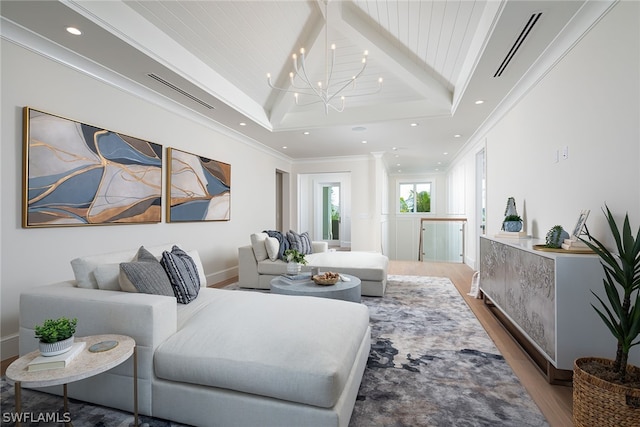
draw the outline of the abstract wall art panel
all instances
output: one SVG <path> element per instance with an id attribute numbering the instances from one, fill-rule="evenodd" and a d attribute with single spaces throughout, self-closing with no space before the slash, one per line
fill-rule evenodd
<path id="1" fill-rule="evenodd" d="M 206 221 L 226 221 L 230 220 L 231 165 L 171 148 L 168 148 L 168 160 L 169 168 L 167 182 L 170 202 L 167 211 L 167 222 Z"/>
<path id="2" fill-rule="evenodd" d="M 23 198 L 23 228 L 38 227 L 156 223 L 161 221 L 162 189 L 162 146 L 153 143 L 25 107 L 24 111 Z"/>

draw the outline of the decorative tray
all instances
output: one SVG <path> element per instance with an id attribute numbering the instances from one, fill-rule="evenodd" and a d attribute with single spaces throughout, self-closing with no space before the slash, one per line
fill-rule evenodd
<path id="1" fill-rule="evenodd" d="M 533 245 L 533 249 L 541 251 L 550 252 L 562 253 L 577 254 L 593 254 L 594 252 L 590 249 L 573 249 L 553 248 L 549 248 L 542 244 L 536 244 L 538 245 Z"/>
<path id="2" fill-rule="evenodd" d="M 311 278 L 316 284 L 325 286 L 334 285 L 340 280 L 340 279 L 339 275 L 333 276 L 319 275 L 315 275 Z"/>

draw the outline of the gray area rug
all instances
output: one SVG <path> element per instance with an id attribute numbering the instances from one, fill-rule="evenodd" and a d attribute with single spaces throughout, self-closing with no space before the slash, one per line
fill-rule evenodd
<path id="1" fill-rule="evenodd" d="M 349 427 L 402 426 L 519 426 L 548 426 L 543 416 L 449 279 L 417 276 L 390 276 L 384 298 L 363 297 L 363 303 L 369 306 L 372 330 L 372 347 Z M 133 425 L 132 414 L 70 399 L 70 409 L 75 427 L 128 427 Z M 61 397 L 30 390 L 22 390 L 23 411 L 34 417 L 59 412 L 59 419 L 63 419 Z M 13 426 L 8 414 L 14 409 L 14 390 L 2 377 L 1 389 L 2 426 Z M 183 425 L 141 415 L 140 422 L 149 427 L 178 427 Z M 61 425 L 40 420 L 41 422 L 22 424 L 32 426 Z M 227 289 L 237 289 L 233 284 Z"/>
<path id="2" fill-rule="evenodd" d="M 389 276 L 387 290 L 383 298 L 363 297 L 363 303 L 369 307 L 372 330 L 372 348 L 350 424 L 354 427 L 389 426 L 548 426 L 547 422 L 466 303 L 449 279 L 417 276 Z"/>

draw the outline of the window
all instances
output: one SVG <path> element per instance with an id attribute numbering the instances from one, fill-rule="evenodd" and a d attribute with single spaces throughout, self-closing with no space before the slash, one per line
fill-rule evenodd
<path id="1" fill-rule="evenodd" d="M 414 213 L 431 212 L 431 182 L 418 182 L 416 183 L 401 183 L 399 187 L 399 213 Z"/>

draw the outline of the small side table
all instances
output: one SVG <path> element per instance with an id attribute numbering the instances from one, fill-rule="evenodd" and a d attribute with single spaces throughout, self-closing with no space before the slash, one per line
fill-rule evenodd
<path id="1" fill-rule="evenodd" d="M 28 372 L 27 367 L 30 362 L 41 353 L 37 350 L 29 353 L 14 361 L 6 370 L 6 376 L 9 381 L 14 383 L 15 391 L 15 407 L 17 415 L 16 427 L 21 426 L 20 416 L 21 412 L 21 386 L 32 387 L 41 387 L 63 385 L 64 403 L 64 411 L 68 414 L 67 384 L 97 375 L 123 363 L 133 355 L 134 417 L 134 426 L 138 426 L 137 368 L 137 354 L 135 340 L 128 336 L 108 334 L 83 337 L 76 337 L 75 341 L 86 341 L 86 348 L 73 359 L 69 366 L 62 368 Z M 89 349 L 92 345 L 104 341 L 117 341 L 118 345 L 109 350 L 100 352 L 90 352 Z"/>

